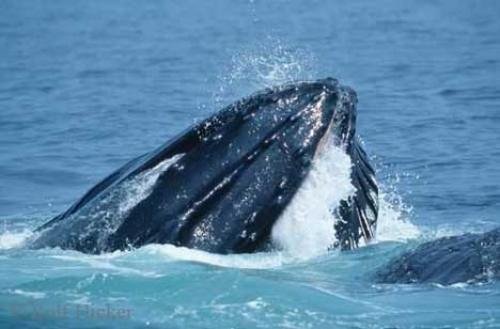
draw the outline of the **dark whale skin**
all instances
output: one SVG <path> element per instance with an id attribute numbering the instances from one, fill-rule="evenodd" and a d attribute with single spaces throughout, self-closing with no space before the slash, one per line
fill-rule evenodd
<path id="1" fill-rule="evenodd" d="M 398 257 L 385 266 L 376 273 L 376 281 L 380 283 L 400 283 L 404 284 L 415 283 L 436 283 L 444 285 L 459 283 L 466 283 L 483 282 L 500 277 L 500 227 L 486 233 L 478 234 L 467 234 L 442 238 L 422 244 L 415 249 Z"/>
<path id="2" fill-rule="evenodd" d="M 291 200 L 310 170 L 312 162 L 326 136 L 333 136 L 334 143 L 344 148 L 353 161 L 352 179 L 357 193 L 342 203 L 338 210 L 344 221 L 337 225 L 337 238 L 342 249 L 356 248 L 360 239 L 370 240 L 374 234 L 378 209 L 377 200 L 378 192 L 374 172 L 355 135 L 356 106 L 357 98 L 354 90 L 340 85 L 334 78 L 308 82 L 301 82 L 264 90 L 234 103 L 185 131 L 159 148 L 129 162 L 92 188 L 70 208 L 37 229 L 38 236 L 31 244 L 32 248 L 56 247 L 90 253 L 110 252 L 153 243 L 166 243 L 218 253 L 248 253 L 270 248 L 270 233 L 274 223 Z M 147 194 L 138 202 L 121 214 L 119 204 L 127 192 L 127 187 L 168 161 L 175 162 L 160 172 Z"/>

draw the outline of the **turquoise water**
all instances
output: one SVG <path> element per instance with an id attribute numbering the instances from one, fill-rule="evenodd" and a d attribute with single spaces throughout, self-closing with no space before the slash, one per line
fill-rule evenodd
<path id="1" fill-rule="evenodd" d="M 487 328 L 500 328 L 500 286 L 496 281 L 478 285 L 374 285 L 372 274 L 394 256 L 424 241 L 445 235 L 485 231 L 499 225 L 500 195 L 500 111 L 500 3 L 496 1 L 310 1 L 216 1 L 212 2 L 182 1 L 1 1 L 0 9 L 0 328 Z M 22 248 L 32 229 L 63 210 L 101 178 L 131 158 L 156 147 L 180 131 L 228 103 L 258 89 L 291 80 L 320 78 L 333 75 L 358 92 L 358 129 L 378 171 L 383 197 L 377 242 L 354 252 L 317 254 L 306 249 L 249 255 L 222 256 L 169 246 L 151 245 L 132 251 L 94 256 L 54 249 L 32 251 Z"/>

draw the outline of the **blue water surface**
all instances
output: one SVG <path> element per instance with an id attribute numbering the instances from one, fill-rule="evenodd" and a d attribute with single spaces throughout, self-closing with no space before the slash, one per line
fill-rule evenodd
<path id="1" fill-rule="evenodd" d="M 437 328 L 500 328 L 500 285 L 494 282 L 472 285 L 376 285 L 371 278 L 375 270 L 393 257 L 421 242 L 443 235 L 485 231 L 499 225 L 500 184 L 500 2 L 492 0 L 478 1 L 259 1 L 130 1 L 2 0 L 0 8 L 0 328 Z M 58 250 L 28 251 L 18 243 L 30 230 L 65 209 L 97 181 L 133 157 L 155 148 L 182 130 L 226 104 L 261 88 L 291 80 L 321 78 L 332 76 L 355 89 L 358 95 L 358 130 L 378 170 L 386 201 L 385 224 L 380 242 L 353 252 L 340 254 L 336 252 L 305 260 L 291 260 L 282 254 L 233 256 L 219 256 L 153 245 L 133 251 L 96 256 Z"/>

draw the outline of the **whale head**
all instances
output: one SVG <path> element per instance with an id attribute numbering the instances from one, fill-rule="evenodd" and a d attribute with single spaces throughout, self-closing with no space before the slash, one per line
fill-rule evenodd
<path id="1" fill-rule="evenodd" d="M 322 80 L 295 83 L 264 90 L 236 102 L 191 127 L 157 149 L 131 161 L 99 183 L 66 211 L 39 228 L 40 235 L 33 247 L 55 246 L 94 253 L 141 246 L 150 243 L 166 243 L 220 253 L 240 253 L 266 249 L 271 243 L 271 232 L 274 224 L 288 206 L 306 178 L 314 161 L 331 143 L 343 147 L 353 160 L 353 184 L 369 192 L 373 170 L 356 171 L 359 163 L 367 162 L 355 140 L 356 95 L 352 89 L 340 85 L 336 79 L 327 78 Z M 344 249 L 355 247 L 360 237 L 371 238 L 377 207 L 366 207 L 369 193 L 364 193 L 362 199 L 355 196 L 341 207 L 342 225 L 337 227 L 338 237 Z M 101 216 L 104 208 L 108 216 Z"/>

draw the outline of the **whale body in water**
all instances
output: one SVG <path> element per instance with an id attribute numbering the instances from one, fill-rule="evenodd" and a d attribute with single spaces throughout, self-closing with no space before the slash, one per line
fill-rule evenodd
<path id="1" fill-rule="evenodd" d="M 424 243 L 392 260 L 389 264 L 383 266 L 376 274 L 376 281 L 383 283 L 400 283 L 404 284 L 415 283 L 437 283 L 445 285 L 457 283 L 469 283 L 489 281 L 500 277 L 500 227 L 489 232 L 478 234 L 467 234 L 442 238 Z"/>
<path id="2" fill-rule="evenodd" d="M 363 241 L 368 242 L 374 237 L 378 211 L 378 191 L 374 171 L 356 136 L 356 94 L 351 88 L 340 85 L 336 79 L 329 78 L 321 80 L 295 83 L 264 90 L 231 104 L 212 116 L 191 127 L 155 150 L 130 161 L 97 184 L 68 209 L 38 228 L 36 237 L 31 243 L 31 248 L 57 247 L 89 253 L 100 253 L 142 246 L 151 243 L 170 244 L 219 253 L 247 253 L 274 248 L 271 236 L 272 228 L 308 176 L 314 160 L 332 144 L 343 149 L 350 158 L 352 165 L 350 176 L 355 193 L 331 208 L 339 220 L 331 222 L 335 227 L 336 247 L 343 249 L 354 249 Z"/>

